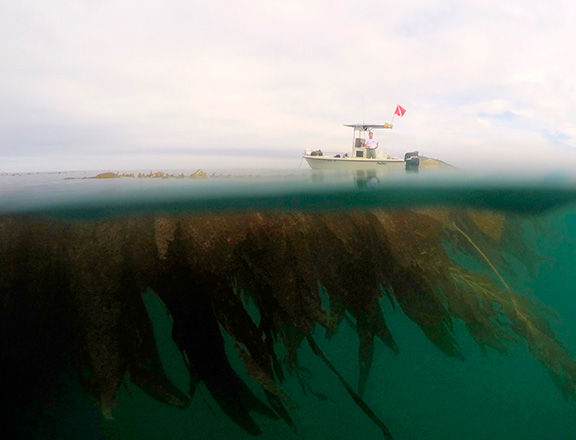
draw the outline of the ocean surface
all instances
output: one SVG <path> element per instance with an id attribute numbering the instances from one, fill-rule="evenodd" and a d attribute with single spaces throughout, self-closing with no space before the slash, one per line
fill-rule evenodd
<path id="1" fill-rule="evenodd" d="M 402 439 L 568 439 L 576 437 L 576 173 L 488 175 L 449 170 L 422 169 L 419 173 L 330 173 L 307 170 L 206 170 L 205 177 L 189 177 L 196 170 L 170 170 L 168 178 L 151 177 L 149 170 L 122 173 L 144 176 L 94 179 L 101 171 L 0 174 L 0 355 L 4 438 L 65 439 L 320 439 L 389 438 Z"/>

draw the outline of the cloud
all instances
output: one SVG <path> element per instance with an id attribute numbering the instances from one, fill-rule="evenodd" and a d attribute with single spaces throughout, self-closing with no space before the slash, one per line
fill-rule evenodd
<path id="1" fill-rule="evenodd" d="M 575 102 L 576 98 L 576 61 L 571 55 L 569 42 L 575 40 L 576 5 L 567 0 L 544 2 L 512 0 L 507 2 L 471 0 L 466 1 L 364 0 L 358 2 L 229 0 L 210 2 L 167 0 L 98 2 L 24 0 L 20 2 L 0 2 L 0 157 L 22 163 L 17 157 L 49 159 L 65 166 L 67 155 L 75 155 L 74 168 L 83 160 L 106 168 L 112 157 L 133 155 L 135 164 L 147 156 L 151 166 L 172 166 L 174 155 L 202 155 L 209 151 L 225 160 L 225 153 L 249 157 L 277 152 L 279 159 L 292 151 L 297 164 L 304 149 L 318 146 L 347 150 L 350 134 L 341 124 L 359 121 L 380 122 L 391 119 L 396 103 L 409 110 L 403 118 L 395 120 L 395 131 L 384 138 L 393 154 L 399 155 L 416 147 L 434 157 L 459 164 L 477 164 L 484 158 L 507 154 L 532 159 L 576 152 Z"/>

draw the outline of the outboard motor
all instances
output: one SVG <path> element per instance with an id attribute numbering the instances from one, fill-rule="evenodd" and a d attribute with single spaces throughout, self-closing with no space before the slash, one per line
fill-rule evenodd
<path id="1" fill-rule="evenodd" d="M 419 154 L 418 150 L 413 152 L 409 152 L 405 154 L 404 158 L 406 171 L 417 172 L 419 167 Z"/>

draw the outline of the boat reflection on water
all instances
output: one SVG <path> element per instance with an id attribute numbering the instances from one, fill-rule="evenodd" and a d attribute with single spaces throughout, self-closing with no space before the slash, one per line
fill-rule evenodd
<path id="1" fill-rule="evenodd" d="M 355 185 L 359 188 L 366 188 L 375 187 L 380 185 L 380 179 L 376 170 L 359 170 L 355 172 L 354 179 Z"/>

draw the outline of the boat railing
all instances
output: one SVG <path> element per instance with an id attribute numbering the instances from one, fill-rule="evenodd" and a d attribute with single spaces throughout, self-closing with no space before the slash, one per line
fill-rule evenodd
<path id="1" fill-rule="evenodd" d="M 315 156 L 329 158 L 355 158 L 360 159 L 365 158 L 365 149 L 364 148 L 360 149 L 356 149 L 353 153 L 348 152 L 336 151 L 325 151 L 321 149 L 316 150 L 310 149 L 305 149 L 304 155 L 309 156 Z M 391 156 L 388 152 L 384 150 L 376 151 L 376 159 L 384 160 L 389 159 L 399 159 Z"/>
<path id="2" fill-rule="evenodd" d="M 336 151 L 326 151 L 320 148 L 321 149 L 306 149 L 304 153 L 305 155 L 310 156 L 336 157 L 350 157 L 350 152 Z M 322 154 L 318 154 L 319 151 Z"/>

